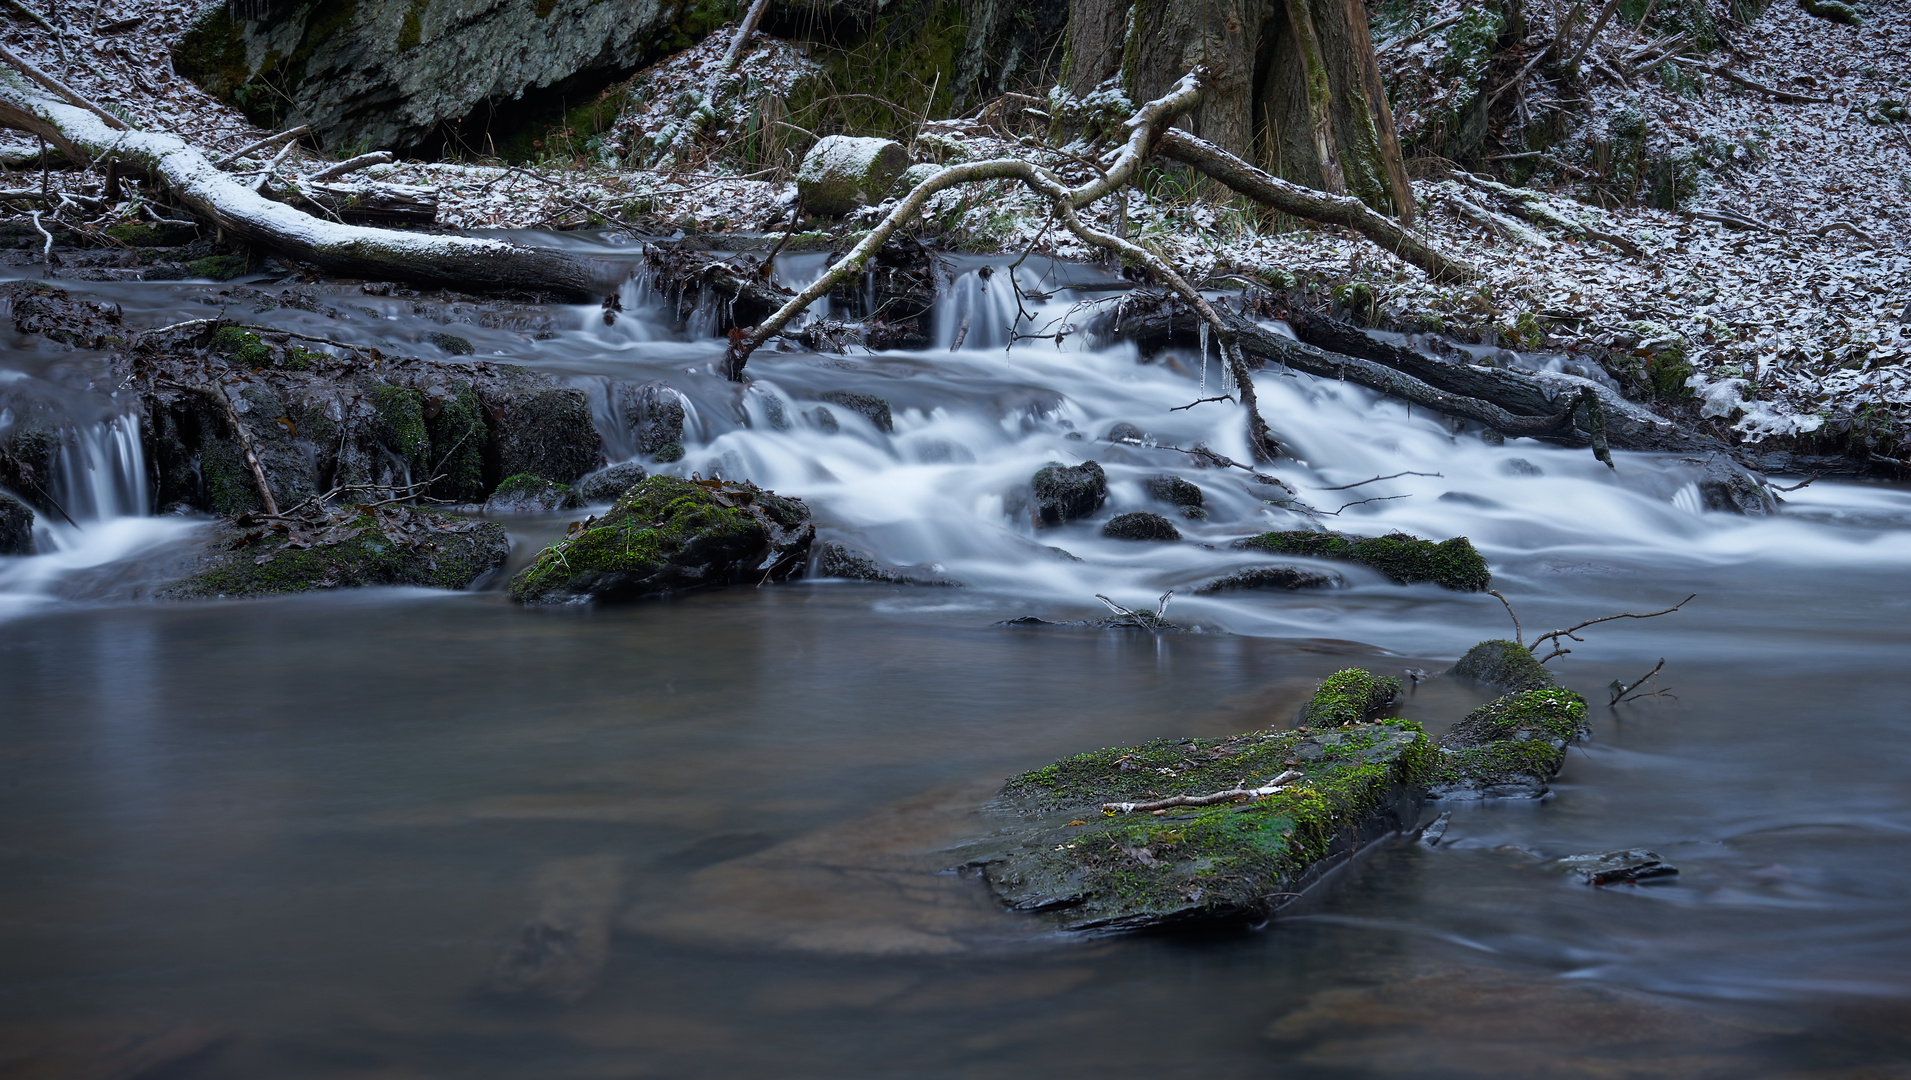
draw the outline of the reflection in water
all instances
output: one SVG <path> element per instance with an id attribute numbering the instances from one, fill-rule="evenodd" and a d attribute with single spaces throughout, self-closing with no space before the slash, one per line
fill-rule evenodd
<path id="1" fill-rule="evenodd" d="M 146 517 L 131 426 L 105 406 L 64 461 L 80 527 L 44 523 L 42 555 L 0 563 L 0 1062 L 27 1075 L 328 1076 L 772 1075 L 1637 1076 L 1860 1075 L 1906 1055 L 1903 1001 L 1910 997 L 1911 755 L 1902 736 L 1909 496 L 1893 488 L 1817 482 L 1767 522 L 1700 513 L 1683 497 L 1692 462 L 1621 454 L 1616 474 L 1583 454 L 1520 441 L 1498 448 L 1342 384 L 1264 374 L 1262 400 L 1297 457 L 1274 470 L 1317 506 L 1398 494 L 1323 520 L 1350 531 L 1472 536 L 1530 630 L 1701 595 L 1675 617 L 1598 628 L 1553 667 L 1594 702 L 1595 740 L 1574 752 L 1552 800 L 1459 807 L 1440 847 L 1388 846 L 1342 874 L 1332 895 L 1263 929 L 1204 938 L 1057 939 L 995 909 L 976 881 L 944 871 L 1000 778 L 1085 748 L 1286 724 L 1319 677 L 1348 664 L 1436 669 L 1507 622 L 1492 598 L 1394 586 L 1348 567 L 1349 588 L 1309 594 L 1189 596 L 1188 586 L 1256 561 L 1229 540 L 1306 522 L 1239 470 L 1198 469 L 1168 444 L 1246 456 L 1228 405 L 1169 411 L 1196 396 L 1200 359 L 1006 345 L 1002 282 L 966 264 L 928 352 L 878 357 L 759 353 L 746 390 L 710 371 L 720 349 L 649 319 L 635 290 L 614 328 L 593 308 L 541 308 L 459 329 L 481 347 L 594 387 L 608 436 L 619 423 L 606 383 L 667 379 L 688 404 L 686 472 L 743 476 L 810 500 L 825 530 L 897 564 L 937 563 L 969 589 L 915 590 L 824 582 L 688 596 L 606 611 L 524 612 L 493 596 L 384 591 L 208 606 L 125 605 L 199 534 L 190 519 Z M 1202 485 L 1209 513 L 1175 546 L 1106 541 L 1091 524 L 1037 531 L 1021 492 L 1036 467 L 1093 456 L 1108 468 L 1112 509 L 1150 509 L 1145 478 L 1167 470 Z M 1009 616 L 1090 617 L 1097 591 L 1134 605 L 1174 587 L 1175 619 L 1223 634 L 1007 631 L 990 625 Z M 259 316 L 345 340 L 415 340 L 440 325 L 405 301 L 356 296 L 334 316 L 284 309 Z M 1553 857 L 1648 846 L 1683 870 L 1664 886 L 1589 890 L 1550 870 Z M 101 285 L 137 325 L 216 311 L 205 287 Z M 1415 689 L 1402 711 L 1438 733 L 1487 693 L 1437 677 Z M 1096 275 L 1030 263 L 1038 319 L 1066 319 Z M 1606 710 L 1598 689 L 1663 657 L 1677 697 Z M 822 393 L 878 392 L 893 404 L 893 435 L 838 407 L 834 434 L 813 419 Z M 50 385 L 61 377 L 38 352 L 0 358 Z M 1349 497 L 1326 489 L 1399 470 L 1429 473 L 1362 486 Z M 1099 442 L 1120 421 L 1161 446 Z M 963 294 L 971 329 L 950 352 Z"/>

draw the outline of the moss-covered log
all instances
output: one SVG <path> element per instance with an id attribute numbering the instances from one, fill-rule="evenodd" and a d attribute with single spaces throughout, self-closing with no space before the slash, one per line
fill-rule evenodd
<path id="1" fill-rule="evenodd" d="M 469 288 L 504 286 L 556 290 L 583 297 L 607 292 L 624 272 L 609 264 L 553 249 L 533 248 L 498 240 L 451 236 L 431 236 L 328 222 L 266 198 L 215 167 L 199 150 L 171 134 L 115 130 L 94 114 L 54 97 L 10 70 L 0 69 L 0 125 L 41 135 L 75 161 L 117 160 L 122 173 L 142 174 L 166 186 L 189 211 L 240 239 L 341 274 L 422 280 Z"/>
<path id="2" fill-rule="evenodd" d="M 1457 723 L 1440 742 L 1438 763 L 1433 770 L 1429 794 L 1434 799 L 1537 798 L 1547 794 L 1549 780 L 1557 775 L 1564 763 L 1568 746 L 1588 735 L 1585 701 L 1577 694 L 1556 686 L 1515 692 L 1482 706 Z"/>

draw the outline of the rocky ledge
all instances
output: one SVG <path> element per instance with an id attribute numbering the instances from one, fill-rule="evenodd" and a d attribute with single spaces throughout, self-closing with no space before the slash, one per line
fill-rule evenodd
<path id="1" fill-rule="evenodd" d="M 1391 702 L 1397 684 L 1354 668 L 1330 678 L 1306 713 L 1351 721 L 1333 726 L 1258 731 L 1221 738 L 1166 740 L 1081 754 L 1011 779 L 990 808 L 1005 821 L 999 836 L 967 861 L 1010 910 L 1040 914 L 1065 930 L 1104 932 L 1264 917 L 1377 838 L 1413 827 L 1437 752 L 1416 723 L 1374 716 Z"/>
<path id="2" fill-rule="evenodd" d="M 198 572 L 161 590 L 159 596 L 171 599 L 236 598 L 356 586 L 392 585 L 460 590 L 503 565 L 511 546 L 503 528 L 495 522 L 458 518 L 405 506 L 320 508 L 291 519 L 240 518 L 221 523 Z"/>

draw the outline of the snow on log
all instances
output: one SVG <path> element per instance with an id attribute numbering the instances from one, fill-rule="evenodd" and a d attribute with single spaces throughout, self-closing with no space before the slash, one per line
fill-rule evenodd
<path id="1" fill-rule="evenodd" d="M 76 162 L 115 157 L 125 171 L 140 171 L 169 188 L 185 207 L 236 237 L 340 274 L 417 279 L 463 287 L 508 286 L 555 290 L 584 297 L 608 292 L 627 274 L 617 263 L 583 258 L 570 253 L 472 237 L 432 236 L 328 222 L 266 198 L 215 167 L 200 151 L 175 136 L 151 132 L 114 130 L 95 114 L 43 93 L 12 71 L 0 70 L 0 125 L 43 136 Z"/>
<path id="2" fill-rule="evenodd" d="M 808 212 L 826 216 L 841 216 L 878 201 L 909 166 L 909 155 L 903 147 L 892 140 L 834 135 L 822 138 L 806 154 L 796 178 L 800 202 Z"/>

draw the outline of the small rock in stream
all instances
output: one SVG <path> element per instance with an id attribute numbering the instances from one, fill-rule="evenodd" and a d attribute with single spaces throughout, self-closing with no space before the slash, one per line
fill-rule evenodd
<path id="1" fill-rule="evenodd" d="M 1090 460 L 1074 467 L 1053 461 L 1033 475 L 1032 483 L 1041 521 L 1048 525 L 1057 525 L 1091 515 L 1101 508 L 1108 495 L 1106 474 L 1098 462 Z"/>
<path id="2" fill-rule="evenodd" d="M 1555 680 L 1550 671 L 1543 666 L 1527 647 L 1506 639 L 1495 639 L 1482 642 L 1471 648 L 1447 673 L 1512 690 L 1534 690 L 1555 686 Z"/>
<path id="3" fill-rule="evenodd" d="M 893 434 L 894 429 L 891 407 L 887 400 L 875 395 L 840 390 L 825 392 L 819 395 L 820 400 L 841 406 L 865 417 L 880 431 Z"/>
<path id="4" fill-rule="evenodd" d="M 521 474 L 508 477 L 502 481 L 484 505 L 484 512 L 489 515 L 507 515 L 545 513 L 582 508 L 584 503 L 576 489 L 538 476 Z"/>
<path id="5" fill-rule="evenodd" d="M 1177 507 L 1182 516 L 1192 519 L 1207 518 L 1207 512 L 1204 507 L 1204 494 L 1198 485 L 1171 474 L 1161 474 L 1147 478 L 1144 485 L 1150 497 Z"/>
<path id="6" fill-rule="evenodd" d="M 35 546 L 33 531 L 34 513 L 27 503 L 0 490 L 0 556 L 33 554 Z"/>
<path id="7" fill-rule="evenodd" d="M 500 957 L 488 982 L 491 992 L 507 995 L 536 995 L 567 1003 L 581 999 L 597 984 L 608 955 L 610 921 L 622 894 L 624 870 L 622 856 L 605 854 L 554 860 L 541 866 L 533 883 L 537 907 Z"/>
<path id="8" fill-rule="evenodd" d="M 1481 706 L 1453 726 L 1439 744 L 1439 757 L 1430 782 L 1429 798 L 1444 800 L 1473 800 L 1493 798 L 1539 798 L 1549 793 L 1548 781 L 1562 769 L 1568 745 L 1589 735 L 1584 698 L 1563 688 L 1553 686 L 1514 692 Z"/>
<path id="9" fill-rule="evenodd" d="M 1132 512 L 1117 516 L 1103 526 L 1102 535 L 1111 539 L 1160 542 L 1181 540 L 1181 535 L 1172 522 L 1160 515 L 1143 512 Z"/>
<path id="10" fill-rule="evenodd" d="M 645 466 L 635 462 L 622 462 L 594 472 L 579 480 L 576 486 L 577 494 L 588 504 L 613 502 L 648 476 Z"/>
<path id="11" fill-rule="evenodd" d="M 1483 591 L 1491 582 L 1485 561 L 1464 536 L 1436 543 L 1403 533 L 1394 533 L 1379 537 L 1362 537 L 1332 532 L 1288 531 L 1265 533 L 1236 542 L 1234 547 L 1288 555 L 1354 562 L 1370 566 L 1400 584 L 1431 582 L 1456 591 Z"/>
<path id="12" fill-rule="evenodd" d="M 1339 574 L 1292 566 L 1250 567 L 1198 585 L 1191 592 L 1201 595 L 1240 590 L 1295 590 L 1345 587 L 1346 581 Z"/>
<path id="13" fill-rule="evenodd" d="M 1553 864 L 1556 868 L 1576 875 L 1583 883 L 1594 886 L 1631 883 L 1679 874 L 1677 867 L 1663 861 L 1657 854 L 1645 849 L 1626 849 L 1584 854 L 1557 859 Z"/>

